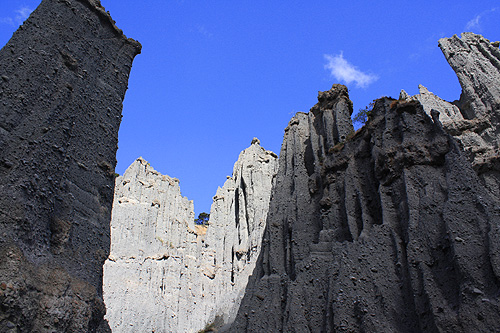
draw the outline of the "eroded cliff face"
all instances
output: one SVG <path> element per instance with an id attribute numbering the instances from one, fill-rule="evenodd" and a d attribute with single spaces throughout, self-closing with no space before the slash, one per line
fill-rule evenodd
<path id="1" fill-rule="evenodd" d="M 178 180 L 160 174 L 142 159 L 136 160 L 121 177 L 117 177 L 111 227 L 111 254 L 104 267 L 104 298 L 108 311 L 106 316 L 114 332 L 154 331 L 159 332 L 195 332 L 216 321 L 219 325 L 233 320 L 244 292 L 248 277 L 253 270 L 259 252 L 270 199 L 272 180 L 277 168 L 277 156 L 261 147 L 255 138 L 251 146 L 242 152 L 234 166 L 232 177 L 228 177 L 223 187 L 218 189 L 213 201 L 208 227 L 194 224 L 193 202 L 181 196 Z"/>
<path id="2" fill-rule="evenodd" d="M 121 119 L 121 110 L 133 59 L 140 51 L 140 44 L 124 36 L 98 1 L 89 0 L 43 1 L 0 52 L 0 215 L 0 332 L 68 331 L 83 332 L 107 328 L 103 318 L 105 309 L 102 299 L 102 266 L 109 252 L 109 224 L 112 204 L 118 130 Z"/>
<path id="3" fill-rule="evenodd" d="M 336 134 L 350 131 L 350 123 L 335 120 L 327 110 L 331 109 L 340 117 L 351 112 L 346 88 L 335 84 L 329 92 L 319 94 L 319 102 L 308 114 L 298 113 L 286 129 L 261 252 L 236 319 L 228 331 L 235 332 L 318 332 L 491 332 L 500 330 L 499 294 L 500 260 L 500 209 L 497 189 L 485 186 L 476 166 L 476 155 L 463 150 L 469 146 L 450 135 L 445 128 L 453 128 L 453 123 L 485 117 L 492 122 L 486 132 L 494 130 L 498 124 L 495 113 L 496 88 L 489 89 L 490 85 L 499 86 L 500 80 L 480 82 L 481 75 L 474 75 L 479 81 L 464 84 L 463 104 L 458 104 L 459 110 L 447 102 L 435 100 L 423 86 L 419 98 L 394 100 L 385 97 L 376 101 L 371 118 L 364 127 L 343 140 Z M 496 64 L 498 44 L 492 52 L 473 53 L 473 63 L 482 62 Z M 468 44 L 480 38 L 467 34 L 460 44 L 464 49 L 480 47 Z M 469 72 L 460 66 L 469 66 L 467 62 L 457 63 L 455 70 Z M 488 67 L 495 73 L 486 73 L 490 79 L 497 77 L 498 69 Z M 472 131 L 482 137 L 488 135 L 477 129 Z M 487 145 L 495 146 L 492 134 Z M 451 41 L 440 40 L 441 47 Z M 440 123 L 440 114 L 447 115 Z"/>

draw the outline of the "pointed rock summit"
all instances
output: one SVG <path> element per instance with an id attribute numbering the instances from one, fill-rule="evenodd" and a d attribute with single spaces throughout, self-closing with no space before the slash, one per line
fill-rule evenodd
<path id="1" fill-rule="evenodd" d="M 404 90 L 402 90 L 399 98 L 401 100 L 415 100 L 419 101 L 422 105 L 426 113 L 431 116 L 433 110 L 439 110 L 440 114 L 439 120 L 446 126 L 451 123 L 455 123 L 464 120 L 459 108 L 451 103 L 445 101 L 431 92 L 425 87 L 423 85 L 419 85 L 419 94 L 413 96 L 409 96 Z"/>
<path id="2" fill-rule="evenodd" d="M 496 83 L 500 82 L 500 51 L 498 42 L 492 42 L 480 35 L 468 32 L 462 33 L 460 37 L 456 35 L 450 38 L 443 38 L 439 40 L 439 46 L 448 62 L 455 72 L 462 88 L 462 94 L 460 97 L 460 107 L 466 119 L 481 118 L 490 118 L 493 111 L 497 112 L 500 105 L 500 86 Z"/>

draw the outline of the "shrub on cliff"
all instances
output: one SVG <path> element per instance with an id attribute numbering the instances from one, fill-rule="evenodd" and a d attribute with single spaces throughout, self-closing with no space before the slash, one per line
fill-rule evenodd
<path id="1" fill-rule="evenodd" d="M 352 119 L 354 124 L 358 124 L 361 127 L 365 125 L 371 115 L 374 104 L 374 102 L 370 102 L 369 105 L 364 108 L 360 109 L 359 110 L 354 116 Z"/>
<path id="2" fill-rule="evenodd" d="M 199 214 L 197 219 L 193 222 L 198 225 L 207 225 L 209 224 L 209 220 L 210 214 L 208 214 L 204 212 L 203 212 Z"/>

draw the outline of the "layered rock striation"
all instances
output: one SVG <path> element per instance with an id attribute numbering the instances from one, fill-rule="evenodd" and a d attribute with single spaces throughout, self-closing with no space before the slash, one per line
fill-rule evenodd
<path id="1" fill-rule="evenodd" d="M 376 101 L 369 121 L 363 128 L 343 139 L 337 134 L 352 131 L 348 121 L 332 121 L 330 110 L 342 120 L 352 112 L 345 86 L 334 85 L 330 91 L 319 95 L 319 103 L 307 114 L 299 113 L 291 120 L 286 130 L 260 255 L 235 321 L 227 330 L 233 332 L 318 332 L 491 332 L 500 330 L 499 293 L 500 261 L 500 213 L 499 198 L 476 172 L 477 155 L 470 155 L 465 144 L 448 133 L 445 124 L 484 117 L 492 121 L 486 132 L 494 130 L 498 124 L 495 113 L 496 87 L 500 86 L 495 73 L 480 73 L 465 69 L 470 63 L 458 61 L 458 53 L 450 43 L 455 43 L 464 49 L 481 50 L 471 56 L 475 64 L 496 64 L 498 45 L 488 43 L 485 47 L 483 38 L 467 34 L 458 43 L 456 37 L 439 42 L 445 54 L 457 73 L 466 72 L 478 79 L 471 84 L 461 79 L 464 92 L 457 108 L 437 100 L 424 88 L 418 98 L 397 100 L 382 98 Z M 479 130 L 474 131 L 481 137 L 488 135 Z M 487 145 L 495 146 L 492 136 Z M 440 114 L 446 115 L 441 123 Z"/>
<path id="2" fill-rule="evenodd" d="M 232 177 L 228 177 L 223 187 L 218 189 L 213 202 L 208 226 L 194 224 L 193 203 L 181 195 L 178 180 L 160 174 L 142 159 L 136 160 L 116 182 L 111 228 L 111 254 L 104 267 L 104 298 L 108 309 L 107 317 L 114 332 L 154 331 L 159 332 L 195 332 L 214 322 L 221 325 L 232 321 L 236 314 L 249 276 L 253 270 L 259 252 L 270 199 L 272 181 L 277 169 L 277 156 L 261 147 L 258 140 L 254 139 L 251 146 L 242 152 L 234 166 Z"/>
<path id="3" fill-rule="evenodd" d="M 140 44 L 133 40 L 127 39 L 97 0 L 44 0 L 0 52 L 0 217 L 0 332 L 87 331 L 105 330 L 107 325 L 103 319 L 105 308 L 102 299 L 102 266 L 109 253 L 109 225 L 112 204 L 118 130 L 121 119 L 121 110 L 133 59 L 140 51 Z"/>

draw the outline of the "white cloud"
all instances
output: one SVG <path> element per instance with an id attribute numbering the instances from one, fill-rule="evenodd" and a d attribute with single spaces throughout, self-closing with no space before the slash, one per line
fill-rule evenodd
<path id="1" fill-rule="evenodd" d="M 22 7 L 14 12 L 16 12 L 16 14 L 15 19 L 16 23 L 21 24 L 27 19 L 33 10 L 28 7 Z"/>
<path id="2" fill-rule="evenodd" d="M 488 15 L 496 11 L 499 8 L 494 8 L 484 11 L 479 14 L 477 14 L 474 18 L 467 22 L 465 29 L 466 31 L 470 31 L 475 30 L 480 31 L 482 30 L 481 25 L 481 21 L 484 16 Z"/>
<path id="3" fill-rule="evenodd" d="M 475 29 L 479 27 L 479 22 L 481 17 L 480 13 L 473 18 L 473 19 L 468 22 L 465 29 L 468 30 Z"/>
<path id="4" fill-rule="evenodd" d="M 8 24 L 15 27 L 22 24 L 29 16 L 33 10 L 28 7 L 24 6 L 14 11 L 15 15 L 12 16 L 14 17 L 0 17 L 0 23 L 4 24 Z"/>
<path id="5" fill-rule="evenodd" d="M 9 17 L 4 17 L 0 18 L 0 23 L 12 25 L 14 26 L 15 25 L 13 19 Z"/>
<path id="6" fill-rule="evenodd" d="M 204 36 L 208 38 L 214 37 L 213 36 L 213 34 L 206 29 L 203 25 L 198 25 L 197 28 L 198 32 Z"/>
<path id="7" fill-rule="evenodd" d="M 378 80 L 378 76 L 372 74 L 368 74 L 361 71 L 356 67 L 348 62 L 343 56 L 343 51 L 338 55 L 329 55 L 325 54 L 324 56 L 327 61 L 327 63 L 324 67 L 330 71 L 332 76 L 339 81 L 343 81 L 347 84 L 354 82 L 357 87 L 365 88 L 372 83 Z"/>

